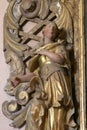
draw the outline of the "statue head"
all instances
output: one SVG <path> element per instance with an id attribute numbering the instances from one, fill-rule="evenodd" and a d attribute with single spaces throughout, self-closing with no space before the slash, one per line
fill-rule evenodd
<path id="1" fill-rule="evenodd" d="M 54 41 L 57 37 L 58 35 L 59 30 L 56 24 L 57 23 L 51 22 L 45 26 L 42 32 L 45 38 L 46 37 L 49 39 Z"/>

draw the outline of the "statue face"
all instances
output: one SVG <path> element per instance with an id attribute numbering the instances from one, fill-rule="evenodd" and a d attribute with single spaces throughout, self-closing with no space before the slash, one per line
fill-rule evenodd
<path id="1" fill-rule="evenodd" d="M 44 36 L 51 40 L 54 40 L 56 38 L 57 32 L 57 28 L 56 24 L 52 23 L 50 23 L 44 28 L 43 32 Z"/>

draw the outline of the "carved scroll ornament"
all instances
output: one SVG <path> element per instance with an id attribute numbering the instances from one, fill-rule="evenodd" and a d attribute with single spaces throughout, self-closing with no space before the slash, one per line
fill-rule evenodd
<path id="1" fill-rule="evenodd" d="M 9 125 L 16 128 L 22 127 L 25 123 L 25 130 L 72 130 L 78 130 L 80 125 L 81 130 L 85 130 L 85 108 L 82 107 L 82 103 L 85 102 L 84 95 L 85 97 L 84 91 L 84 87 L 82 83 L 78 86 L 77 82 L 80 82 L 80 78 L 84 81 L 83 77 L 82 77 L 78 78 L 79 73 L 82 68 L 81 74 L 82 72 L 84 76 L 84 63 L 81 68 L 81 63 L 78 55 L 84 58 L 83 55 L 84 52 L 81 51 L 81 56 L 79 49 L 82 50 L 84 42 L 82 44 L 82 39 L 79 41 L 81 45 L 78 48 L 78 44 L 77 40 L 81 34 L 82 30 L 76 35 L 76 30 L 78 31 L 80 27 L 79 26 L 81 23 L 78 18 L 77 22 L 76 19 L 79 17 L 81 17 L 79 13 L 79 7 L 82 1 L 72 0 L 9 0 L 9 4 L 6 13 L 4 17 L 4 46 L 3 50 L 5 55 L 6 63 L 10 65 L 11 71 L 5 90 L 9 95 L 15 98 L 9 102 L 5 101 L 2 106 L 2 110 L 5 116 L 14 121 Z M 29 23 L 29 27 L 32 25 L 31 22 L 35 24 L 35 26 L 27 32 L 24 30 L 24 26 Z M 78 68 L 75 73 L 72 69 L 76 67 L 75 61 L 77 62 L 78 59 L 80 63 L 77 63 Z M 80 92 L 82 90 L 82 97 L 79 101 L 79 96 L 78 91 Z M 75 111 L 77 112 L 82 111 L 81 115 L 75 116 Z M 80 107 L 77 107 L 76 101 L 79 103 Z M 36 44 L 31 43 L 32 40 L 36 42 Z M 41 31 L 43 35 L 38 35 Z M 78 123 L 83 120 L 82 124 Z M 76 5 L 78 9 L 74 9 Z M 77 89 L 81 87 L 81 90 Z M 83 7 L 81 5 L 81 10 Z M 75 92 L 74 94 L 73 89 Z"/>

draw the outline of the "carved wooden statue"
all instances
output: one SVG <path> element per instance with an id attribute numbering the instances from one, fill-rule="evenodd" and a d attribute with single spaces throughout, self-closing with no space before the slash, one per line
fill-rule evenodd
<path id="1" fill-rule="evenodd" d="M 75 91 L 75 83 L 73 86 L 73 81 L 74 77 L 76 77 L 72 70 L 72 67 L 74 62 L 74 54 L 72 57 L 70 56 L 74 49 L 73 45 L 74 39 L 74 29 L 73 25 L 74 21 L 74 12 L 75 0 L 9 0 L 9 5 L 6 13 L 4 19 L 4 50 L 6 61 L 11 67 L 11 72 L 10 76 L 8 80 L 8 84 L 6 85 L 5 90 L 8 94 L 15 97 L 15 99 L 9 102 L 7 101 L 4 102 L 2 108 L 4 115 L 14 121 L 9 125 L 16 128 L 20 128 L 25 122 L 26 127 L 25 130 L 75 130 L 79 129 L 79 122 L 75 115 L 76 102 L 74 102 L 73 95 L 73 88 Z M 32 28 L 28 33 L 24 31 L 23 27 L 29 22 L 33 22 L 37 24 Z M 31 43 L 31 40 L 37 41 L 35 44 Z M 40 32 L 42 32 L 42 36 L 37 35 Z M 78 98 L 78 94 L 74 95 Z"/>

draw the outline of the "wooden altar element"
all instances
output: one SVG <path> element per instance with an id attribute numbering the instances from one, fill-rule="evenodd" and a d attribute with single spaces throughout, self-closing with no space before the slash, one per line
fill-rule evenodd
<path id="1" fill-rule="evenodd" d="M 75 110 L 76 114 L 73 112 L 75 120 L 78 125 L 77 126 L 73 126 L 73 129 L 84 130 L 86 130 L 86 98 L 85 77 L 85 47 L 84 26 L 84 0 L 8 0 L 9 4 L 7 10 L 7 11 L 4 17 L 4 48 L 3 48 L 6 60 L 6 63 L 10 65 L 11 67 L 11 72 L 6 88 L 5 86 L 5 90 L 10 96 L 14 96 L 15 100 L 10 101 L 12 102 L 5 101 L 2 106 L 2 110 L 5 116 L 10 119 L 14 121 L 11 125 L 12 127 L 19 128 L 25 123 L 26 127 L 26 130 L 30 130 L 28 124 L 29 120 L 27 116 L 30 111 L 29 110 L 29 104 L 32 100 L 32 95 L 33 91 L 37 91 L 33 89 L 31 93 L 29 89 L 29 84 L 31 87 L 31 83 L 33 82 L 26 82 L 18 84 L 16 88 L 15 86 L 14 88 L 13 81 L 15 77 L 28 74 L 31 70 L 30 69 L 30 61 L 32 57 L 32 55 L 30 55 L 31 50 L 35 53 L 37 49 L 43 46 L 44 38 L 41 34 L 41 30 L 43 33 L 43 28 L 52 22 L 57 24 L 58 30 L 58 36 L 59 37 L 54 40 L 60 44 L 64 42 L 66 42 L 68 46 L 72 48 L 70 53 L 71 71 L 72 90 L 73 94 L 73 99 L 75 107 Z M 24 28 L 26 26 L 32 29 L 27 32 Z M 41 82 L 36 79 L 35 80 L 36 86 L 39 82 L 41 86 Z M 35 26 L 31 27 L 32 23 Z M 50 50 L 50 46 L 49 49 L 47 50 Z M 66 128 L 69 130 L 68 127 Z"/>

